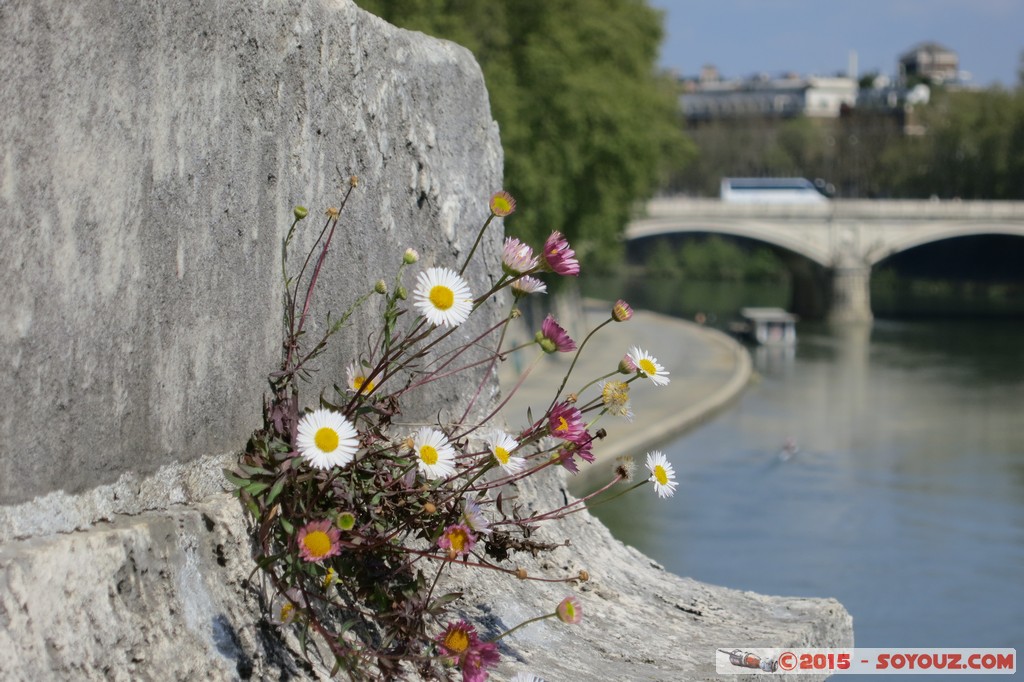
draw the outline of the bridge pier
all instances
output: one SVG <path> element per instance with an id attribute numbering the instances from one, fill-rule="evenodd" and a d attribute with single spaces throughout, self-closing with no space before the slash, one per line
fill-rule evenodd
<path id="1" fill-rule="evenodd" d="M 867 265 L 844 265 L 831 268 L 831 292 L 828 316 L 829 322 L 848 323 L 870 323 L 873 319 L 870 301 L 870 281 L 871 267 Z"/>

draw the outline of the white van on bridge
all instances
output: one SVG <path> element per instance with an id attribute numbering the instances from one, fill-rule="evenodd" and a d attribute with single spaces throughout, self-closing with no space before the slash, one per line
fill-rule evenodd
<path id="1" fill-rule="evenodd" d="M 815 183 L 805 178 L 723 178 L 721 182 L 721 201 L 736 203 L 769 203 L 773 204 L 788 203 L 827 203 L 828 198 Z M 823 189 L 825 183 L 821 182 Z"/>

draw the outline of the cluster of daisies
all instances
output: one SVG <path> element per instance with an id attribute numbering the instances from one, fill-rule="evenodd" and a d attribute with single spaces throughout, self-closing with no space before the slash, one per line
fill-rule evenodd
<path id="1" fill-rule="evenodd" d="M 390 467 L 383 480 L 389 488 L 371 491 L 374 505 L 381 496 L 419 496 L 419 538 L 430 538 L 430 551 L 410 550 L 410 565 L 425 558 L 442 562 L 437 574 L 452 563 L 498 569 L 525 579 L 526 571 L 496 568 L 480 551 L 480 545 L 511 527 L 526 529 L 533 523 L 557 519 L 585 508 L 586 502 L 619 482 L 632 480 L 632 464 L 620 466 L 608 486 L 562 507 L 525 519 L 500 513 L 500 519 L 488 518 L 494 502 L 489 494 L 552 465 L 577 473 L 581 462 L 594 462 L 594 442 L 605 434 L 595 424 L 605 415 L 631 420 L 630 387 L 634 381 L 648 381 L 657 388 L 669 384 L 669 372 L 646 350 L 632 346 L 609 374 L 584 386 L 579 393 L 562 394 L 575 360 L 547 411 L 515 435 L 501 429 L 459 424 L 422 426 L 396 438 L 388 433 L 395 427 L 374 422 L 381 406 L 398 399 L 385 393 L 389 366 L 399 364 L 397 354 L 374 363 L 354 362 L 345 369 L 348 404 L 322 406 L 299 415 L 289 455 L 305 465 L 284 467 L 298 480 L 315 481 L 320 492 L 293 508 L 303 508 L 307 520 L 287 535 L 301 566 L 316 566 L 322 590 L 344 583 L 343 553 L 372 551 L 379 537 L 385 537 L 389 550 L 401 545 L 402 529 L 386 529 L 377 536 L 363 535 L 358 503 L 347 511 L 323 502 L 322 493 L 359 478 L 376 481 L 377 472 Z M 547 292 L 539 273 L 576 277 L 581 267 L 565 236 L 553 231 L 538 253 L 519 239 L 507 237 L 502 248 L 502 276 L 492 290 L 476 296 L 461 272 L 447 267 L 429 267 L 419 271 L 411 298 L 414 331 L 403 338 L 423 339 L 434 327 L 447 331 L 461 326 L 481 303 L 502 288 L 509 288 L 515 302 L 527 295 Z M 497 638 L 485 642 L 466 620 L 451 621 L 431 643 L 440 659 L 459 668 L 465 682 L 482 682 L 498 661 L 497 640 L 526 624 L 550 617 L 571 625 L 580 622 L 582 610 L 576 597 L 566 597 L 554 611 L 518 625 Z M 621 299 L 612 306 L 610 317 L 578 344 L 551 314 L 543 320 L 531 343 L 539 348 L 538 354 L 579 353 L 596 331 L 608 323 L 629 321 L 634 311 Z M 650 483 L 659 497 L 670 497 L 676 489 L 675 472 L 663 453 L 656 451 L 646 455 L 649 477 L 632 487 Z M 279 622 L 290 622 L 301 609 L 311 618 L 308 584 L 302 590 L 280 588 L 285 600 Z M 491 219 L 512 214 L 516 202 L 504 191 L 491 196 L 491 213 L 467 259 L 467 265 Z M 266 525 L 282 512 L 271 504 L 281 488 L 278 482 L 265 499 Z M 420 256 L 411 248 L 403 255 L 403 267 L 418 262 Z M 401 288 L 387 298 L 389 307 L 407 297 Z M 596 383 L 598 393 L 586 401 L 579 396 Z M 247 489 L 265 496 L 268 483 Z M 521 672 L 515 679 L 526 681 L 541 679 Z M 378 281 L 375 291 L 387 294 L 387 286 Z M 586 580 L 585 571 L 565 581 Z M 492 363 L 503 355 L 495 348 Z M 440 520 L 429 528 L 431 515 Z"/>

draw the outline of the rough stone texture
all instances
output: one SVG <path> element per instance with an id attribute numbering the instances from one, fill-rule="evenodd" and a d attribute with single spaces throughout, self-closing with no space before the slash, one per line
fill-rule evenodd
<path id="1" fill-rule="evenodd" d="M 342 311 L 380 277 L 391 276 L 405 246 L 418 247 L 426 264 L 468 249 L 501 176 L 501 149 L 479 68 L 467 50 L 393 27 L 342 0 L 193 2 L 169 0 L 133 5 L 109 1 L 78 3 L 44 1 L 0 5 L 0 151 L 0 214 L 5 215 L 4 247 L 0 252 L 0 286 L 5 292 L 2 326 L 0 504 L 12 505 L 58 490 L 71 494 L 114 483 L 126 472 L 146 476 L 169 464 L 237 450 L 258 423 L 266 373 L 279 362 L 281 308 L 279 246 L 296 203 L 310 206 L 300 245 L 320 230 L 324 207 L 339 204 L 341 186 L 352 173 L 362 178 L 335 239 L 314 320 Z M 353 332 L 342 342 L 366 343 Z M 337 353 L 324 364 L 346 360 Z"/>
<path id="2" fill-rule="evenodd" d="M 266 621 L 241 506 L 221 492 L 220 470 L 258 424 L 265 373 L 279 362 L 279 246 L 295 203 L 308 204 L 316 217 L 351 172 L 363 179 L 342 219 L 313 319 L 344 309 L 353 297 L 392 272 L 402 248 L 416 246 L 426 266 L 465 251 L 484 215 L 484 199 L 500 182 L 501 152 L 478 66 L 462 48 L 395 29 L 341 0 L 114 3 L 39 2 L 0 4 L 0 209 L 7 220 L 0 260 L 5 324 L 0 327 L 3 450 L 0 459 L 0 679 L 80 679 L 85 680 L 310 679 L 325 671 L 294 656 L 297 644 Z M 587 616 L 577 628 L 542 622 L 503 640 L 502 680 L 522 666 L 555 680 L 671 680 L 711 678 L 715 646 L 850 645 L 851 619 L 835 601 L 774 598 L 716 588 L 670 575 L 611 539 L 601 524 L 582 513 L 550 533 L 552 541 L 573 540 L 550 557 L 522 562 L 532 575 L 562 576 L 585 567 L 594 579 L 578 588 Z M 490 635 L 553 607 L 569 586 L 486 578 L 467 582 L 466 614 Z M 563 499 L 562 479 L 553 476 L 522 489 L 522 503 L 540 508 Z M 338 369 L 370 329 L 366 311 L 322 364 Z M 424 415 L 464 400 L 465 385 L 439 386 Z M 484 245 L 484 255 L 496 263 L 498 231 Z M 310 219 L 298 241 L 307 245 L 320 223 Z M 480 269 L 469 273 L 477 291 L 488 282 Z"/>

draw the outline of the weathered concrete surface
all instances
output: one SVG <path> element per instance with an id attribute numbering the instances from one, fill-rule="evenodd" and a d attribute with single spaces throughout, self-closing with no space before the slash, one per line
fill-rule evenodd
<path id="1" fill-rule="evenodd" d="M 169 464 L 237 450 L 258 423 L 266 373 L 279 362 L 281 308 L 279 246 L 296 203 L 311 207 L 300 245 L 320 230 L 323 209 L 339 202 L 341 185 L 354 173 L 362 179 L 337 235 L 314 319 L 322 321 L 328 308 L 338 314 L 380 277 L 391 276 L 405 247 L 419 248 L 426 264 L 469 247 L 501 176 L 501 148 L 478 67 L 470 54 L 457 46 L 395 29 L 346 1 L 278 2 L 165 0 L 137 5 L 108 1 L 81 3 L 44 1 L 0 4 L 0 205 L 4 234 L 0 265 L 4 325 L 0 325 L 0 434 L 0 504 L 17 504 L 54 491 L 77 493 L 117 481 L 126 472 L 146 476 Z M 129 489 L 116 491 L 120 498 L 139 498 Z M 325 365 L 349 360 L 336 352 Z M 353 333 L 342 341 L 365 342 Z"/>
<path id="2" fill-rule="evenodd" d="M 417 247 L 426 266 L 466 250 L 485 211 L 484 199 L 500 182 L 501 152 L 478 67 L 462 48 L 390 27 L 341 0 L 183 2 L 69 4 L 43 1 L 0 5 L 0 206 L 5 222 L 0 264 L 5 324 L 0 326 L 0 434 L 0 672 L 4 680 L 77 679 L 155 680 L 315 678 L 324 671 L 295 662 L 246 582 L 253 569 L 244 519 L 236 500 L 219 492 L 220 472 L 258 423 L 265 374 L 278 363 L 280 309 L 278 247 L 295 203 L 308 204 L 317 216 L 350 172 L 363 178 L 335 241 L 314 319 L 344 309 L 352 298 L 392 271 L 403 248 Z M 507 639 L 499 680 L 524 665 L 553 681 L 585 679 L 682 680 L 710 678 L 715 645 L 850 645 L 850 618 L 835 601 L 772 598 L 716 588 L 668 575 L 612 540 L 597 522 L 582 513 L 550 535 L 574 543 L 549 558 L 523 561 L 532 575 L 560 575 L 585 567 L 594 578 L 580 589 L 586 621 L 574 628 L 539 623 Z M 569 587 L 486 577 L 468 581 L 467 613 L 489 634 L 553 607 Z M 334 378 L 370 329 L 368 312 L 325 358 L 322 382 Z M 522 502 L 540 508 L 563 499 L 559 477 L 522 490 Z M 438 387 L 424 411 L 458 403 L 465 386 Z M 498 231 L 484 245 L 484 256 L 497 262 Z M 299 240 L 307 243 L 319 225 L 311 219 Z M 474 285 L 486 285 L 487 272 L 470 272 Z"/>

